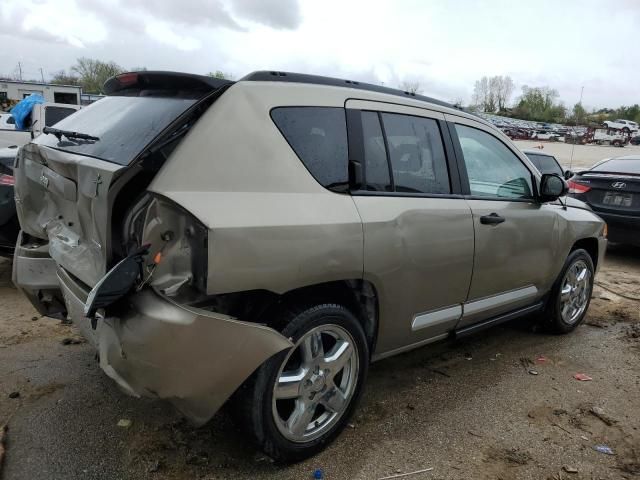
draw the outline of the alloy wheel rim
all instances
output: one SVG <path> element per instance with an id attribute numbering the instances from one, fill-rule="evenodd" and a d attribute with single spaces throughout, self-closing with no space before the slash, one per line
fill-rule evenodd
<path id="1" fill-rule="evenodd" d="M 591 272 L 584 260 L 578 260 L 571 265 L 567 270 L 564 276 L 560 292 L 560 310 L 563 321 L 570 325 L 576 323 L 586 309 L 591 291 Z"/>
<path id="2" fill-rule="evenodd" d="M 308 442 L 316 439 L 331 429 L 339 420 L 346 410 L 355 392 L 359 368 L 359 361 L 354 340 L 347 330 L 337 325 L 329 324 L 315 327 L 300 338 L 293 347 L 280 367 L 273 391 L 272 402 L 272 412 L 277 428 L 284 437 L 291 441 L 299 443 Z"/>

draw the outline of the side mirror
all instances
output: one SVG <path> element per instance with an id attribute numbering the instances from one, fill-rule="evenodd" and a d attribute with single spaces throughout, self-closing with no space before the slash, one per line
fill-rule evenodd
<path id="1" fill-rule="evenodd" d="M 543 174 L 540 183 L 540 194 L 539 198 L 541 202 L 551 202 L 556 200 L 567 193 L 568 187 L 565 181 L 557 174 Z"/>
<path id="2" fill-rule="evenodd" d="M 574 172 L 568 169 L 564 171 L 564 178 L 565 180 L 569 180 L 570 178 L 574 176 Z"/>

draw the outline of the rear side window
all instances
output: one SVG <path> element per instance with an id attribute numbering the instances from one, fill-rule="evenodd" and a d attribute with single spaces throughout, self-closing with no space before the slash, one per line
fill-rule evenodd
<path id="1" fill-rule="evenodd" d="M 54 125 L 68 116 L 76 112 L 76 110 L 74 109 L 62 107 L 49 106 L 45 108 L 45 126 L 52 126 Z"/>
<path id="2" fill-rule="evenodd" d="M 326 188 L 342 190 L 348 186 L 348 147 L 345 112 L 343 108 L 333 107 L 281 107 L 271 110 L 271 116 L 274 122 L 292 148 L 315 179 Z"/>
<path id="3" fill-rule="evenodd" d="M 390 171 L 387 159 L 387 153 L 378 114 L 377 112 L 363 111 L 361 115 L 364 148 L 365 172 L 367 183 L 366 189 L 376 191 L 392 191 L 392 187 L 390 177 Z"/>

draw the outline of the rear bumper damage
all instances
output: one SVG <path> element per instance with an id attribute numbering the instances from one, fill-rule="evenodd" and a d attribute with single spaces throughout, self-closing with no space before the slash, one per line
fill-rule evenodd
<path id="1" fill-rule="evenodd" d="M 156 397 L 169 400 L 191 421 L 199 425 L 208 421 L 240 385 L 268 358 L 292 346 L 291 342 L 273 329 L 254 323 L 245 322 L 217 313 L 178 304 L 151 288 L 147 288 L 124 299 L 128 304 L 120 318 L 98 316 L 93 327 L 90 319 L 84 316 L 83 309 L 89 293 L 63 269 L 57 268 L 57 279 L 69 315 L 85 336 L 98 350 L 101 368 L 127 393 L 134 396 Z M 15 256 L 16 268 L 20 269 L 21 256 Z M 22 279 L 28 280 L 23 272 Z"/>

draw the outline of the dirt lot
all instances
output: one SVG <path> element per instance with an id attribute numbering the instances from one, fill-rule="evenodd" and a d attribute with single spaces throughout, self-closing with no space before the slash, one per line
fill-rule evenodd
<path id="1" fill-rule="evenodd" d="M 579 167 L 589 167 L 603 159 L 617 156 L 636 155 L 640 155 L 640 146 L 628 145 L 622 148 L 618 147 L 590 145 L 572 145 L 559 142 L 521 141 L 515 141 L 516 145 L 521 149 L 534 149 L 541 145 L 544 147 L 541 151 L 553 154 L 559 161 L 562 166 L 567 167 L 571 164 L 572 169 L 575 170 Z M 573 149 L 573 161 L 571 161 L 572 154 Z"/>
<path id="2" fill-rule="evenodd" d="M 311 460 L 292 466 L 276 466 L 246 443 L 224 410 L 207 426 L 194 430 L 163 402 L 128 398 L 97 367 L 93 350 L 79 340 L 75 328 L 39 316 L 10 284 L 10 263 L 0 259 L 0 427 L 8 422 L 3 478 L 9 480 L 45 478 L 50 479 L 311 479 L 314 468 L 322 468 L 327 479 L 370 479 L 428 468 L 433 470 L 408 479 L 599 479 L 638 478 L 640 469 L 640 304 L 597 287 L 585 325 L 569 336 L 553 336 L 536 332 L 530 320 L 495 328 L 466 340 L 428 347 L 373 365 L 363 402 L 351 425 L 329 449 Z M 625 295 L 640 297 L 640 250 L 621 249 L 611 250 L 597 282 Z M 609 445 L 614 456 L 594 451 L 597 444 Z M 594 380 L 579 383 L 572 376 L 584 372 Z M 131 420 L 129 428 L 116 426 L 121 419 Z"/>

